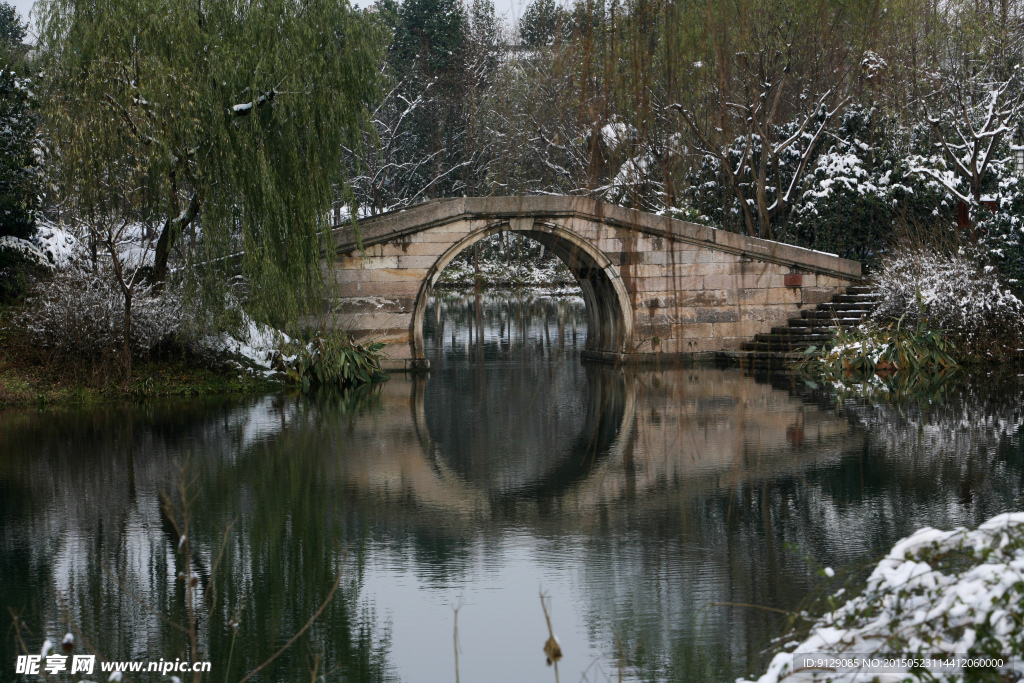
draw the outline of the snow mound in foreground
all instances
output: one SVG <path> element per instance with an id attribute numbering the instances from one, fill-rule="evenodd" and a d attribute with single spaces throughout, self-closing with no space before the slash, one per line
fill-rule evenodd
<path id="1" fill-rule="evenodd" d="M 81 247 L 79 240 L 66 230 L 49 224 L 40 224 L 36 232 L 31 239 L 33 244 L 46 260 L 49 266 L 59 268 L 65 268 L 73 262 Z"/>
<path id="2" fill-rule="evenodd" d="M 777 654 L 757 683 L 828 681 L 835 683 L 866 683 L 870 681 L 964 681 L 966 670 L 955 657 L 1002 658 L 1001 672 L 1007 681 L 1024 679 L 1024 546 L 1024 512 L 997 515 L 973 531 L 964 528 L 942 531 L 927 527 L 898 542 L 873 571 L 862 594 L 817 620 L 808 637 L 791 651 Z M 906 658 L 943 656 L 948 666 L 924 670 L 901 666 L 873 670 L 862 666 L 840 666 L 832 670 L 801 668 L 803 654 L 860 662 L 875 655 L 899 655 Z"/>

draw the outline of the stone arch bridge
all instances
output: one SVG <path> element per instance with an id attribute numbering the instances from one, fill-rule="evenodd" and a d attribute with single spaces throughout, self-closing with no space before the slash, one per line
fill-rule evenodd
<path id="1" fill-rule="evenodd" d="M 802 308 L 825 302 L 861 278 L 861 264 L 828 254 L 575 197 L 535 196 L 517 197 L 440 199 L 359 221 L 360 241 L 351 226 L 335 230 L 336 259 L 326 269 L 335 286 L 330 288 L 329 317 L 334 326 L 351 331 L 356 338 L 385 341 L 388 370 L 425 369 L 422 323 L 431 292 L 444 267 L 459 253 L 479 240 L 501 231 L 517 231 L 540 242 L 565 262 L 582 289 L 588 316 L 587 357 L 612 361 L 650 361 L 710 357 L 716 352 L 739 349 L 741 344 L 798 314 Z"/>

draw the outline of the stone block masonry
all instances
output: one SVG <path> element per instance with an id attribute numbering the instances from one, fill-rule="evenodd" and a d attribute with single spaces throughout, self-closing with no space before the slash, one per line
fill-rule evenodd
<path id="1" fill-rule="evenodd" d="M 335 230 L 336 258 L 327 268 L 331 297 L 327 304 L 334 324 L 358 337 L 385 340 L 391 371 L 424 368 L 422 325 L 427 301 L 440 273 L 457 254 L 479 240 L 502 230 L 518 231 L 544 244 L 565 262 L 581 286 L 588 313 L 587 356 L 612 361 L 654 361 L 695 358 L 738 349 L 742 343 L 831 298 L 861 280 L 861 264 L 831 255 L 623 208 L 579 197 L 528 197 L 443 199 L 360 221 L 358 231 L 351 226 Z"/>

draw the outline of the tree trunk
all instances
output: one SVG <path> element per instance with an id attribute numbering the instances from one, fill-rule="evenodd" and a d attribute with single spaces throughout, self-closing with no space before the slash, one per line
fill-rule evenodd
<path id="1" fill-rule="evenodd" d="M 125 380 L 126 385 L 131 381 L 132 373 L 131 332 L 132 294 L 131 290 L 123 290 L 125 306 L 124 329 L 124 341 L 123 352 L 124 356 Z"/>
<path id="2" fill-rule="evenodd" d="M 162 283 L 166 279 L 168 268 L 168 261 L 170 252 L 177 235 L 191 224 L 198 214 L 200 209 L 199 195 L 194 194 L 190 200 L 189 205 L 181 215 L 168 217 L 165 222 L 156 246 L 152 279 L 155 283 Z"/>
<path id="3" fill-rule="evenodd" d="M 163 282 L 167 274 L 167 266 L 171 243 L 171 232 L 173 228 L 174 219 L 168 219 L 165 223 L 157 242 L 154 259 L 153 282 Z"/>

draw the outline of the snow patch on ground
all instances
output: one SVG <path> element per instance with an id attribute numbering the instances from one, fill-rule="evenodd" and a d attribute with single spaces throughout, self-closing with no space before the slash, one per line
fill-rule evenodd
<path id="1" fill-rule="evenodd" d="M 217 354 L 226 354 L 246 360 L 252 368 L 257 370 L 265 376 L 274 375 L 273 360 L 283 345 L 291 343 L 291 338 L 285 333 L 254 321 L 244 311 L 241 333 L 234 335 L 224 332 L 218 335 L 207 336 L 200 341 L 201 346 L 207 350 Z"/>
<path id="2" fill-rule="evenodd" d="M 81 244 L 77 238 L 68 231 L 54 225 L 42 223 L 30 240 L 36 248 L 44 257 L 53 268 L 64 268 L 71 264 L 76 258 L 81 249 Z"/>

